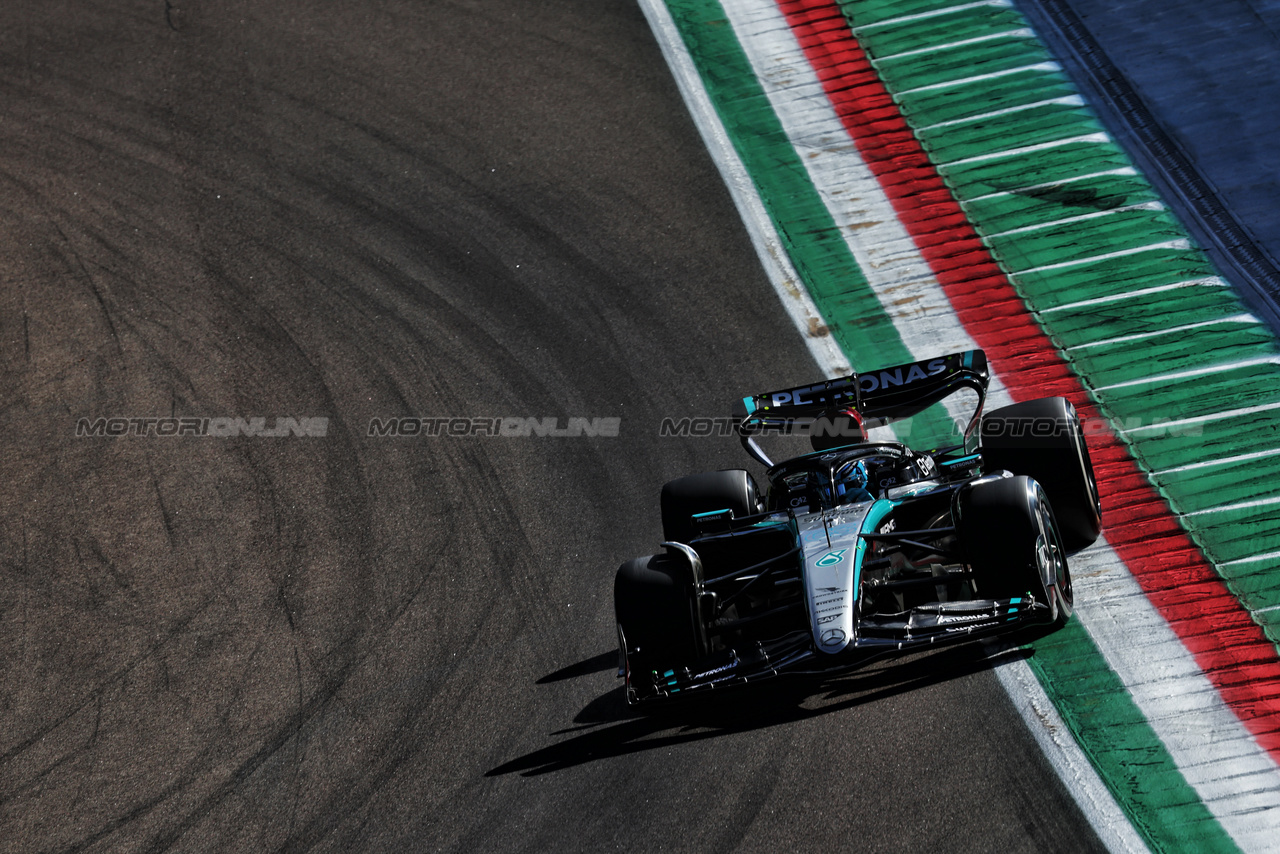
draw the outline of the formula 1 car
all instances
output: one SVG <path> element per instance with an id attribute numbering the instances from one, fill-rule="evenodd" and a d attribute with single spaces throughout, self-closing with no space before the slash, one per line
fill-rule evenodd
<path id="1" fill-rule="evenodd" d="M 825 673 L 853 668 L 886 655 L 1035 627 L 1050 631 L 1066 623 L 1074 608 L 1067 554 L 1091 544 L 1101 531 L 1101 507 L 1088 450 L 1075 409 L 1064 397 L 1032 400 L 981 414 L 989 379 L 985 353 L 976 350 L 744 398 L 734 424 L 745 450 L 766 468 L 763 492 L 749 471 L 738 469 L 699 474 L 669 482 L 661 489 L 662 553 L 624 563 L 615 576 L 614 599 L 620 662 L 629 703 L 641 703 L 739 685 L 784 673 Z M 812 451 L 775 464 L 759 444 L 770 435 L 802 436 L 807 432 Z M 898 439 L 919 434 L 922 418 L 927 439 L 951 429 L 953 444 L 915 451 Z"/>

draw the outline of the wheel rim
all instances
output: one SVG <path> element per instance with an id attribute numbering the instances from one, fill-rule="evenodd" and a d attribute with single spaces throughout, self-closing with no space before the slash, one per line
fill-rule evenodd
<path id="1" fill-rule="evenodd" d="M 1062 623 L 1073 613 L 1073 593 L 1068 563 L 1052 513 L 1042 493 L 1037 496 L 1040 502 L 1037 520 L 1039 530 L 1036 543 L 1036 565 L 1042 580 L 1047 579 L 1045 592 L 1050 599 L 1054 622 Z"/>
<path id="2" fill-rule="evenodd" d="M 1057 581 L 1056 588 L 1062 603 L 1069 608 L 1073 607 L 1074 600 L 1071 576 L 1065 552 L 1060 549 L 1056 551 L 1056 577 Z"/>
<path id="3" fill-rule="evenodd" d="M 1046 509 L 1042 514 L 1042 522 L 1046 544 L 1043 568 L 1049 572 L 1045 576 L 1053 579 L 1053 590 L 1049 593 L 1053 598 L 1053 609 L 1055 622 L 1062 624 L 1072 615 L 1074 600 L 1071 578 L 1065 550 L 1061 544 L 1051 512 Z"/>
<path id="4" fill-rule="evenodd" d="M 1043 530 L 1043 523 L 1042 530 L 1036 541 L 1036 563 L 1041 579 L 1056 577 L 1056 570 L 1052 547 Z"/>

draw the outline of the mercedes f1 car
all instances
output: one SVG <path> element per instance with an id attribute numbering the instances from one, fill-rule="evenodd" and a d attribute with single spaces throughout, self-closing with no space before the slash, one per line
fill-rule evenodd
<path id="1" fill-rule="evenodd" d="M 744 398 L 734 424 L 747 453 L 765 467 L 765 489 L 743 468 L 699 474 L 666 483 L 661 492 L 662 553 L 624 563 L 615 576 L 614 599 L 620 662 L 629 703 L 641 703 L 739 685 L 785 673 L 824 673 L 857 667 L 882 656 L 1034 627 L 1050 631 L 1069 620 L 1074 605 L 1067 555 L 1093 542 L 1101 531 L 1101 507 L 1088 450 L 1074 407 L 1064 398 L 1033 399 L 982 414 L 989 378 L 985 354 L 976 350 Z M 759 443 L 771 435 L 806 436 L 811 445 L 799 456 L 775 464 Z M 904 441 L 924 435 L 932 449 L 914 451 Z M 945 446 L 931 443 L 949 425 L 953 435 Z"/>

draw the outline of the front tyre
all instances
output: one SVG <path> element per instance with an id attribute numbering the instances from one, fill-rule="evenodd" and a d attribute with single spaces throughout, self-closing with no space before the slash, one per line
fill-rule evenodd
<path id="1" fill-rule="evenodd" d="M 1009 599 L 1030 596 L 1049 605 L 1052 628 L 1064 626 L 1073 612 L 1074 598 L 1067 556 L 1051 505 L 1041 485 L 1029 477 L 1014 477 L 977 482 L 959 494 L 957 504 L 957 530 L 962 547 L 973 570 L 976 594 L 982 598 Z"/>
<path id="2" fill-rule="evenodd" d="M 615 577 L 614 594 L 615 613 L 623 669 L 626 676 L 628 702 L 646 698 L 655 693 L 655 672 L 661 672 L 690 664 L 696 659 L 698 651 L 692 580 L 688 576 L 688 564 L 666 553 L 628 561 L 620 566 Z"/>

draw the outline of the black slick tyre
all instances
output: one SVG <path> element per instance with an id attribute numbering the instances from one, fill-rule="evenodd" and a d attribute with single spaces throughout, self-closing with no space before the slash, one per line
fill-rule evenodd
<path id="1" fill-rule="evenodd" d="M 1101 504 L 1089 452 L 1078 417 L 1072 404 L 1064 398 L 1056 397 L 1023 402 L 995 410 L 982 418 L 982 450 L 985 471 L 1003 470 L 1033 478 L 1042 486 L 1051 502 L 1067 552 L 1075 552 L 1093 543 L 1101 532 Z"/>
<path id="2" fill-rule="evenodd" d="M 627 676 L 629 699 L 642 699 L 653 693 L 653 671 L 673 669 L 693 663 L 697 656 L 697 634 L 694 613 L 693 588 L 686 563 L 666 554 L 631 560 L 621 565 L 615 577 L 614 592 L 615 613 Z"/>
<path id="3" fill-rule="evenodd" d="M 688 476 L 665 483 L 661 493 L 661 511 L 664 539 L 671 542 L 687 543 L 694 537 L 693 515 L 727 509 L 732 510 L 735 519 L 759 512 L 760 504 L 756 483 L 750 473 L 742 469 L 732 469 Z"/>
<path id="4" fill-rule="evenodd" d="M 1050 621 L 1055 629 L 1064 625 L 1072 614 L 1074 601 L 1071 578 L 1064 545 L 1051 506 L 1043 489 L 1034 479 L 1023 476 L 978 482 L 958 495 L 957 527 L 960 541 L 974 574 L 976 592 L 981 598 L 1008 599 L 1029 596 L 1050 606 Z"/>

